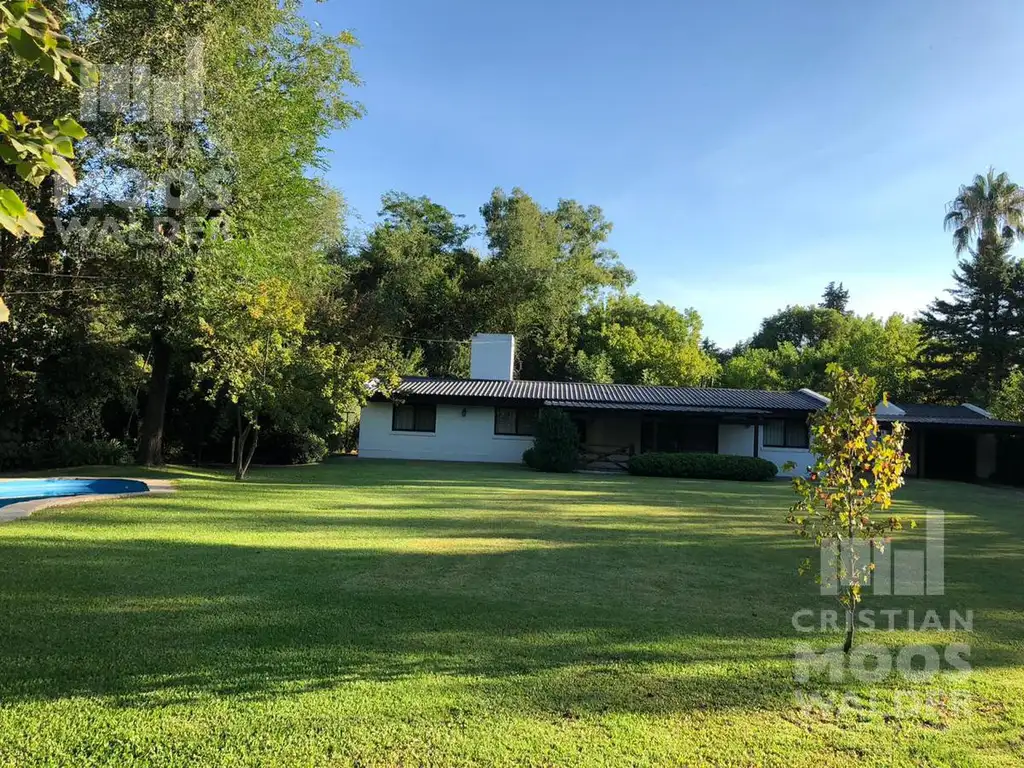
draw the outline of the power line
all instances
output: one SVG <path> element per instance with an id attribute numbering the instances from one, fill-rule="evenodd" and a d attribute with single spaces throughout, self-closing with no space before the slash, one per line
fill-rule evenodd
<path id="1" fill-rule="evenodd" d="M 471 340 L 449 339 L 438 339 L 400 336 L 388 334 L 384 334 L 383 337 L 392 339 L 425 343 L 448 343 L 468 345 L 475 344 L 507 344 L 506 340 L 479 340 L 475 341 Z"/>
<path id="2" fill-rule="evenodd" d="M 93 291 L 111 287 L 107 285 L 93 285 L 85 287 L 74 287 L 58 289 L 29 291 L 5 292 L 2 295 L 6 297 L 35 295 L 69 293 L 87 291 Z"/>
<path id="3" fill-rule="evenodd" d="M 112 279 L 117 280 L 121 278 L 112 278 L 104 276 L 94 275 L 74 275 L 58 273 L 44 272 L 7 268 L 0 268 L 0 272 L 10 274 L 14 274 L 36 276 L 77 280 L 107 280 Z"/>

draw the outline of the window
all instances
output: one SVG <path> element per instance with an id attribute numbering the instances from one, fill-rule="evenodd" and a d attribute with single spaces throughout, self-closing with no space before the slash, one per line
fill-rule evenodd
<path id="1" fill-rule="evenodd" d="M 809 434 L 806 421 L 801 419 L 779 419 L 775 420 L 767 420 L 764 424 L 764 447 L 792 448 L 805 449 L 809 447 Z"/>
<path id="2" fill-rule="evenodd" d="M 537 416 L 537 409 L 497 407 L 495 411 L 495 421 L 494 434 L 499 435 L 509 435 L 530 436 L 534 435 Z"/>
<path id="3" fill-rule="evenodd" d="M 393 409 L 393 418 L 392 431 L 435 432 L 436 426 L 436 406 L 432 404 L 394 404 Z"/>

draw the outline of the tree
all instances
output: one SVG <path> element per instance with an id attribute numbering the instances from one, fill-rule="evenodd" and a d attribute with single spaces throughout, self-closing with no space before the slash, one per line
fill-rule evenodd
<path id="1" fill-rule="evenodd" d="M 721 368 L 716 359 L 705 350 L 702 340 L 702 320 L 694 309 L 681 312 L 665 303 L 647 304 L 637 295 L 622 293 L 591 304 L 581 319 L 580 346 L 583 360 L 592 361 L 603 359 L 606 363 L 593 366 L 592 371 L 599 374 L 603 381 L 606 370 L 611 380 L 620 383 L 679 386 L 709 385 L 717 376 Z M 576 363 L 578 373 L 585 373 L 579 359 Z"/>
<path id="2" fill-rule="evenodd" d="M 799 349 L 817 346 L 831 337 L 837 332 L 843 321 L 843 315 L 834 309 L 814 306 L 797 306 L 791 305 L 762 321 L 761 327 L 750 341 L 750 346 L 755 348 L 774 349 L 787 342 Z"/>
<path id="3" fill-rule="evenodd" d="M 911 459 L 903 450 L 906 426 L 896 422 L 889 433 L 881 431 L 873 411 L 879 389 L 871 378 L 843 371 L 838 365 L 830 365 L 828 371 L 831 383 L 829 405 L 811 417 L 812 451 L 816 459 L 808 474 L 794 478 L 793 487 L 798 499 L 791 508 L 787 521 L 794 526 L 798 536 L 812 540 L 824 552 L 831 552 L 831 567 L 822 569 L 819 580 L 822 585 L 836 586 L 839 601 L 846 611 L 846 633 L 843 650 L 848 654 L 853 644 L 856 606 L 862 601 L 862 588 L 868 581 L 873 567 L 869 551 L 884 551 L 887 534 L 903 528 L 902 518 L 892 515 L 875 517 L 875 512 L 887 512 L 891 507 L 893 494 L 902 484 Z M 810 560 L 805 560 L 801 567 L 802 574 L 810 567 Z M 791 461 L 786 468 L 796 467 Z"/>
<path id="4" fill-rule="evenodd" d="M 468 350 L 462 342 L 483 325 L 484 304 L 480 291 L 482 280 L 480 258 L 467 244 L 474 228 L 460 224 L 457 215 L 426 197 L 414 198 L 408 195 L 391 192 L 382 197 L 381 220 L 367 236 L 366 241 L 352 257 L 343 260 L 343 267 L 349 275 L 348 300 L 356 309 L 361 322 L 374 333 L 387 338 L 408 358 L 415 359 L 422 373 L 435 376 L 466 376 L 469 371 Z"/>
<path id="5" fill-rule="evenodd" d="M 523 191 L 515 188 L 510 195 L 497 188 L 481 210 L 490 253 L 483 265 L 482 301 L 487 310 L 480 330 L 516 334 L 521 378 L 543 379 L 564 377 L 577 349 L 578 319 L 587 303 L 597 299 L 603 291 L 620 291 L 633 282 L 633 274 L 621 264 L 616 253 L 604 246 L 612 226 L 597 206 L 584 206 L 573 200 L 560 200 L 555 210 L 545 210 Z"/>
<path id="6" fill-rule="evenodd" d="M 1024 369 L 1017 369 L 1006 378 L 996 396 L 992 406 L 992 413 L 998 418 L 1011 421 L 1024 422 Z"/>
<path id="7" fill-rule="evenodd" d="M 1024 293 L 1024 272 L 1019 262 L 1010 255 L 1011 241 L 1001 236 L 990 234 L 981 238 L 970 259 L 961 259 L 953 277 L 956 287 L 950 290 L 951 299 L 936 299 L 922 314 L 920 321 L 927 340 L 923 362 L 936 398 L 954 402 L 975 401 L 989 405 L 1015 364 L 1024 357 L 1024 323 L 1017 308 Z"/>
<path id="8" fill-rule="evenodd" d="M 1003 172 L 997 174 L 991 167 L 985 175 L 977 174 L 971 184 L 961 186 L 957 195 L 947 206 L 944 224 L 946 230 L 952 230 L 956 252 L 958 256 L 968 249 L 972 236 L 985 237 L 991 240 L 999 237 L 1012 241 L 1024 234 L 1024 191 Z"/>
<path id="9" fill-rule="evenodd" d="M 791 307 L 764 322 L 760 341 L 763 345 L 768 338 L 785 340 L 770 347 L 741 346 L 724 366 L 722 384 L 729 387 L 790 390 L 806 387 L 821 390 L 829 385 L 828 365 L 832 363 L 876 378 L 887 393 L 897 399 L 914 397 L 920 388 L 923 374 L 918 364 L 922 345 L 921 326 L 896 313 L 884 320 L 871 315 L 842 314 L 830 309 Z"/>
<path id="10" fill-rule="evenodd" d="M 524 451 L 523 462 L 532 468 L 547 472 L 569 473 L 578 468 L 580 455 L 579 433 L 576 426 L 568 414 L 558 408 L 542 408 L 538 415 L 534 446 Z"/>
<path id="11" fill-rule="evenodd" d="M 258 285 L 265 279 L 290 274 L 297 280 L 326 259 L 324 228 L 332 229 L 335 244 L 340 237 L 340 212 L 324 204 L 324 191 L 314 172 L 324 163 L 324 139 L 330 131 L 359 116 L 361 109 L 348 98 L 347 88 L 359 84 L 350 63 L 351 35 L 326 36 L 299 14 L 298 2 L 269 0 L 187 1 L 155 0 L 145 5 L 96 0 L 80 13 L 84 38 L 118 60 L 149 65 L 154 77 L 190 71 L 194 40 L 202 40 L 205 97 L 200 111 L 172 121 L 145 120 L 133 114 L 100 114 L 93 128 L 98 148 L 89 174 L 99 185 L 113 178 L 129 187 L 137 207 L 130 211 L 106 211 L 118 224 L 113 236 L 92 244 L 119 293 L 116 298 L 128 321 L 139 330 L 151 368 L 139 438 L 139 463 L 162 464 L 165 411 L 172 374 L 200 343 L 202 294 L 212 283 L 200 278 L 204 265 L 235 258 L 237 269 L 219 273 L 241 275 L 239 285 Z"/>
<path id="12" fill-rule="evenodd" d="M 826 309 L 830 309 L 845 314 L 849 300 L 849 291 L 845 289 L 842 282 L 837 285 L 834 281 L 828 284 L 823 294 L 822 301 L 819 306 Z"/>
<path id="13" fill-rule="evenodd" d="M 76 174 L 68 159 L 75 157 L 73 141 L 86 137 L 84 130 L 69 114 L 47 123 L 31 118 L 19 110 L 8 115 L 0 111 L 0 160 L 14 167 L 15 175 L 25 184 L 37 188 L 52 174 L 56 173 L 72 186 L 76 184 Z M 77 78 L 85 78 L 89 63 L 73 52 L 69 38 L 61 33 L 61 26 L 59 18 L 39 0 L 0 0 L 0 50 L 12 52 L 16 58 L 40 68 L 59 83 L 72 84 Z M 43 222 L 24 202 L 17 190 L 0 181 L 0 228 L 17 237 L 27 236 L 40 237 L 43 233 Z"/>

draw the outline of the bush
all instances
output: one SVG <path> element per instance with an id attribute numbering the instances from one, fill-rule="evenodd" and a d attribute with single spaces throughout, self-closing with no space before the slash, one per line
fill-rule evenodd
<path id="1" fill-rule="evenodd" d="M 703 453 L 647 453 L 631 457 L 628 465 L 629 473 L 636 475 L 684 478 L 753 481 L 765 481 L 774 478 L 778 471 L 777 466 L 770 461 L 761 458 Z"/>
<path id="2" fill-rule="evenodd" d="M 77 439 L 61 440 L 56 438 L 36 441 L 0 443 L 0 470 L 45 469 L 85 466 L 107 465 L 114 466 L 131 463 L 131 450 L 123 443 L 117 440 L 103 440 L 89 441 Z"/>
<path id="3" fill-rule="evenodd" d="M 577 468 L 579 461 L 579 434 L 576 426 L 565 412 L 557 409 L 543 408 L 539 413 L 536 428 L 534 446 L 523 453 L 523 460 L 526 465 L 534 469 L 549 472 L 572 472 Z"/>
<path id="4" fill-rule="evenodd" d="M 291 432 L 282 432 L 273 431 L 260 438 L 255 456 L 258 463 L 290 465 L 310 464 L 322 461 L 329 453 L 327 441 L 319 435 L 311 431 Z"/>

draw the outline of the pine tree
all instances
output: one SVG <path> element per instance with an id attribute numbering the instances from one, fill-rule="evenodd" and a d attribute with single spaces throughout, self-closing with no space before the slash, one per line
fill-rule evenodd
<path id="1" fill-rule="evenodd" d="M 969 259 L 961 260 L 953 276 L 956 287 L 950 290 L 951 299 L 936 299 L 922 315 L 921 323 L 929 342 L 925 349 L 925 364 L 932 376 L 934 392 L 939 398 L 955 402 L 973 401 L 989 404 L 1015 365 L 1024 358 L 1024 266 L 1010 254 L 1012 240 L 990 232 L 980 238 Z"/>
<path id="2" fill-rule="evenodd" d="M 823 294 L 822 300 L 819 306 L 828 309 L 832 309 L 841 313 L 846 313 L 850 294 L 841 281 L 838 285 L 833 281 L 828 284 Z"/>

